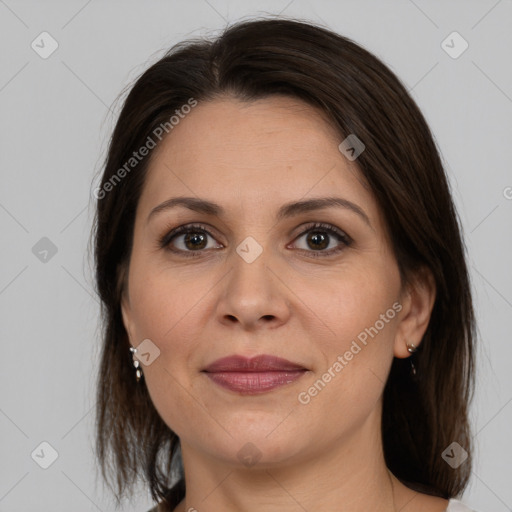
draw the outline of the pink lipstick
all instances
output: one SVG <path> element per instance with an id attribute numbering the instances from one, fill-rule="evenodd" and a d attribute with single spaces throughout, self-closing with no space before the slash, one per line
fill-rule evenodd
<path id="1" fill-rule="evenodd" d="M 251 358 L 235 355 L 216 360 L 202 371 L 215 383 L 233 391 L 243 394 L 256 394 L 263 393 L 292 382 L 298 379 L 308 371 L 305 367 L 281 358 L 269 355 L 262 355 Z"/>

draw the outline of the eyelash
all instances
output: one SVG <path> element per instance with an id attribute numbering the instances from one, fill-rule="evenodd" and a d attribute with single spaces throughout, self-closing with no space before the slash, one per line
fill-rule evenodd
<path id="1" fill-rule="evenodd" d="M 331 224 L 321 223 L 313 223 L 298 235 L 295 240 L 300 238 L 311 231 L 318 230 L 322 230 L 326 232 L 331 236 L 337 237 L 343 246 L 327 251 L 324 250 L 316 251 L 301 249 L 299 250 L 308 253 L 312 253 L 308 255 L 315 258 L 322 257 L 327 257 L 340 252 L 346 247 L 351 246 L 352 240 L 348 235 Z M 189 224 L 179 227 L 162 236 L 158 242 L 159 248 L 169 250 L 170 252 L 177 253 L 186 257 L 198 257 L 206 250 L 188 251 L 184 251 L 180 249 L 174 249 L 170 248 L 171 242 L 180 235 L 191 233 L 203 232 L 214 239 L 207 227 L 201 224 Z"/>

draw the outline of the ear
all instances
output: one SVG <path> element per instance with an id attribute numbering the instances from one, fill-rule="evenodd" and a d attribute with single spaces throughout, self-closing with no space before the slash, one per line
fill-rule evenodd
<path id="1" fill-rule="evenodd" d="M 131 308 L 127 294 L 123 293 L 121 299 L 121 311 L 124 325 L 127 332 L 130 343 L 133 346 L 135 346 L 132 341 L 134 339 L 134 335 L 132 315 Z"/>
<path id="2" fill-rule="evenodd" d="M 125 328 L 127 332 L 131 346 L 135 346 L 132 341 L 134 338 L 134 334 L 135 334 L 131 308 L 129 297 L 128 289 L 127 274 L 126 268 L 122 266 L 119 271 L 118 288 L 120 291 L 120 304 L 123 322 Z"/>
<path id="3" fill-rule="evenodd" d="M 402 311 L 400 312 L 399 323 L 395 340 L 394 349 L 394 355 L 398 358 L 408 358 L 411 354 L 407 348 L 407 343 L 412 344 L 416 347 L 419 346 L 428 326 L 436 296 L 436 287 L 434 278 L 430 269 L 423 267 L 416 272 L 410 282 L 406 287 L 401 297 Z"/>

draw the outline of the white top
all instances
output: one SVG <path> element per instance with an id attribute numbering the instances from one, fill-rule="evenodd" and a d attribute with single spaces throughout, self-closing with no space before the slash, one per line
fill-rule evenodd
<path id="1" fill-rule="evenodd" d="M 451 499 L 450 498 L 448 507 L 445 512 L 477 512 L 469 508 L 460 501 L 455 499 Z"/>

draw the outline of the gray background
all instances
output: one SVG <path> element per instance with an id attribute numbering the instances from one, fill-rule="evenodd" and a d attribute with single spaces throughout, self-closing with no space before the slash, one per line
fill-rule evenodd
<path id="1" fill-rule="evenodd" d="M 479 325 L 477 394 L 471 412 L 476 448 L 475 468 L 463 500 L 480 512 L 512 511 L 511 460 L 512 389 L 510 320 L 512 312 L 512 278 L 510 270 L 512 219 L 511 127 L 512 111 L 512 0 L 448 1 L 405 0 L 387 1 L 264 0 L 239 2 L 222 0 L 160 1 L 88 1 L 48 2 L 0 0 L 0 117 L 1 163 L 0 215 L 2 262 L 0 266 L 1 356 L 0 387 L 0 511 L 113 511 L 113 499 L 101 484 L 93 457 L 94 377 L 99 354 L 98 303 L 93 290 L 92 264 L 87 245 L 93 214 L 92 188 L 97 178 L 118 107 L 112 103 L 123 88 L 174 43 L 188 37 L 218 33 L 228 22 L 266 13 L 280 13 L 322 23 L 360 43 L 385 61 L 408 86 L 434 132 L 448 171 L 465 232 Z M 440 43 L 455 30 L 469 43 L 469 48 L 455 60 L 446 53 Z M 30 47 L 43 30 L 49 32 L 60 46 L 45 60 Z M 143 512 L 151 506 L 147 492 L 140 488 L 136 498 L 122 510 Z M 58 452 L 57 460 L 45 470 L 39 466 L 51 453 L 39 444 L 46 441 Z M 41 259 L 49 243 L 46 236 L 58 251 Z"/>

